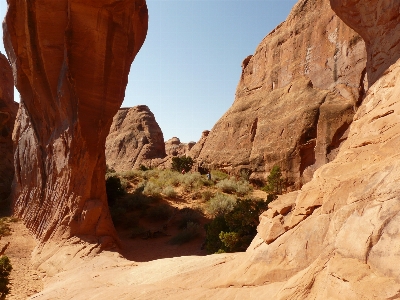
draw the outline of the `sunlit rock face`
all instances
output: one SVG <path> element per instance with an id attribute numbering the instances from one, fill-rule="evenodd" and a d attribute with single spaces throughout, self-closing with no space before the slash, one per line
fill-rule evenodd
<path id="1" fill-rule="evenodd" d="M 400 7 L 400 2 L 393 0 L 373 0 L 369 1 L 357 0 L 348 1 L 340 0 L 330 0 L 333 9 L 343 20 L 347 24 L 361 35 L 365 41 L 366 45 L 368 61 L 367 62 L 369 84 L 372 85 L 376 80 L 380 78 L 385 71 L 400 57 L 400 17 L 399 13 Z"/>
<path id="2" fill-rule="evenodd" d="M 155 160 L 160 160 L 166 157 L 165 144 L 163 134 L 153 114 L 148 107 L 144 105 L 120 109 L 114 117 L 109 134 L 106 140 L 106 157 L 107 165 L 118 172 L 128 171 L 134 169 L 138 169 L 141 165 L 150 167 Z"/>
<path id="3" fill-rule="evenodd" d="M 27 1 L 9 0 L 6 18 L 3 25 L 5 47 L 12 66 L 17 88 L 21 95 L 21 103 L 13 136 L 15 147 L 15 174 L 13 196 L 15 215 L 21 218 L 38 239 L 43 242 L 51 238 L 55 239 L 76 236 L 104 245 L 113 244 L 115 240 L 115 232 L 108 209 L 105 191 L 105 142 L 113 117 L 123 101 L 128 75 L 132 61 L 144 42 L 147 31 L 148 15 L 145 0 L 60 0 L 56 1 L 44 0 Z"/>
<path id="4" fill-rule="evenodd" d="M 334 158 L 347 135 L 354 114 L 363 99 L 367 85 L 365 72 L 366 60 L 365 46 L 361 37 L 336 16 L 330 7 L 328 0 L 302 0 L 297 3 L 286 20 L 264 38 L 253 55 L 248 56 L 242 63 L 242 72 L 233 105 L 215 125 L 209 134 L 200 152 L 195 156 L 199 163 L 238 174 L 244 169 L 252 173 L 251 180 L 264 180 L 274 165 L 280 166 L 286 178 L 289 190 L 297 189 L 310 180 L 316 169 Z"/>
<path id="5" fill-rule="evenodd" d="M 10 194 L 14 171 L 13 158 L 13 153 L 12 132 L 18 108 L 18 104 L 14 102 L 14 95 L 13 74 L 9 63 L 6 57 L 0 53 L 0 203 L 6 199 Z"/>

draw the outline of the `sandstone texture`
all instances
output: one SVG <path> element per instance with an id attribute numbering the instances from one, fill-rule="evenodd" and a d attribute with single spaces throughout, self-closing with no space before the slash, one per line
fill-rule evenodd
<path id="1" fill-rule="evenodd" d="M 168 156 L 178 156 L 189 155 L 189 152 L 193 147 L 196 143 L 194 142 L 185 143 L 181 143 L 180 139 L 176 137 L 174 137 L 169 140 L 165 142 L 165 146 L 166 152 Z"/>
<path id="2" fill-rule="evenodd" d="M 116 235 L 109 213 L 105 190 L 105 143 L 112 121 L 123 100 L 131 63 L 145 40 L 148 20 L 147 6 L 144 0 L 93 0 L 27 1 L 9 0 L 6 18 L 4 24 L 4 43 L 13 70 L 17 88 L 22 96 L 13 137 L 15 144 L 15 172 L 13 196 L 14 214 L 22 219 L 34 236 L 42 243 L 51 239 L 62 240 L 75 236 L 103 247 L 115 245 Z"/>
<path id="3" fill-rule="evenodd" d="M 253 55 L 248 56 L 242 63 L 242 74 L 236 92 L 236 98 L 232 106 L 213 127 L 200 151 L 194 155 L 198 163 L 225 170 L 231 173 L 239 173 L 243 168 L 252 171 L 252 180 L 264 180 L 274 165 L 280 166 L 287 179 L 289 190 L 297 189 L 310 180 L 316 169 L 334 158 L 340 146 L 347 137 L 348 128 L 352 121 L 354 113 L 364 97 L 367 84 L 365 72 L 366 62 L 365 46 L 361 37 L 338 18 L 330 7 L 328 0 L 302 0 L 295 5 L 287 20 L 265 37 Z"/>
<path id="4" fill-rule="evenodd" d="M 9 195 L 11 191 L 11 185 L 14 175 L 13 152 L 12 134 L 15 120 L 18 108 L 18 104 L 14 102 L 14 90 L 13 75 L 11 67 L 6 57 L 0 53 L 0 202 L 6 199 Z"/>
<path id="5" fill-rule="evenodd" d="M 120 109 L 114 117 L 109 134 L 106 140 L 106 161 L 108 166 L 119 172 L 127 171 L 135 168 L 137 169 L 142 165 L 151 166 L 153 160 L 165 158 L 166 154 L 163 134 L 153 114 L 148 107 L 144 105 L 140 105 L 132 108 L 126 108 Z"/>
<path id="6" fill-rule="evenodd" d="M 125 266 L 122 261 L 103 258 L 82 263 L 89 267 L 86 273 L 75 267 L 50 279 L 42 294 L 38 294 L 34 299 L 60 299 L 59 290 L 75 299 L 86 299 L 96 292 L 99 297 L 125 299 L 265 299 L 400 299 L 400 293 L 400 234 L 398 225 L 400 221 L 400 166 L 398 146 L 400 142 L 400 88 L 398 84 L 400 77 L 400 60 L 396 60 L 370 87 L 349 128 L 348 137 L 341 146 L 335 159 L 319 168 L 314 174 L 313 178 L 299 190 L 279 197 L 262 216 L 257 236 L 245 253 L 213 255 L 204 258 L 184 257 Z M 360 1 L 332 1 L 340 17 L 351 9 L 353 17 L 362 16 L 364 11 L 374 11 L 366 21 L 374 23 L 384 13 L 397 17 L 400 13 L 400 4 L 396 0 Z M 386 40 L 387 53 L 400 42 L 399 35 L 394 33 Z M 371 43 L 381 43 L 380 34 L 371 38 Z M 360 22 L 353 26 L 355 30 L 363 30 L 365 24 Z M 110 272 L 121 276 L 111 277 Z M 80 282 L 85 282 L 87 288 Z"/>

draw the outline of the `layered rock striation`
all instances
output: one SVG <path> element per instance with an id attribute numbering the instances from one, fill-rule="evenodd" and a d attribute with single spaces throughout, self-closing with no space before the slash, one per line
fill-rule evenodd
<path id="1" fill-rule="evenodd" d="M 79 267 L 55 277 L 41 295 L 43 299 L 59 299 L 59 289 L 63 290 L 65 295 L 79 295 L 82 300 L 92 295 L 94 290 L 104 297 L 117 297 L 128 299 L 133 293 L 139 299 L 185 299 L 193 297 L 200 299 L 398 299 L 400 295 L 400 272 L 398 266 L 400 259 L 400 236 L 398 226 L 400 219 L 400 166 L 398 146 L 400 142 L 400 88 L 398 84 L 400 76 L 400 60 L 396 59 L 370 87 L 349 128 L 348 137 L 341 146 L 335 159 L 321 167 L 315 172 L 313 179 L 299 190 L 279 197 L 262 216 L 257 235 L 246 253 L 220 254 L 204 257 L 182 257 L 140 264 L 128 268 L 122 262 L 108 261 L 109 268 L 104 268 L 104 261 L 87 263 L 91 277 Z M 376 11 L 366 21 L 376 23 L 385 6 L 385 13 L 397 18 L 400 14 L 399 5 L 396 0 L 360 1 L 332 1 L 340 17 L 350 9 L 354 17 L 364 17 L 363 11 Z M 387 53 L 398 44 L 397 35 L 387 37 L 383 50 Z M 378 47 L 373 43 L 382 43 L 379 33 L 371 38 L 371 47 Z M 365 25 L 362 21 L 354 25 L 354 29 L 362 31 Z M 373 67 L 366 72 L 375 72 Z M 120 276 L 111 276 L 110 271 Z M 372 60 L 371 65 L 377 64 Z"/>
<path id="2" fill-rule="evenodd" d="M 6 57 L 0 53 L 0 201 L 4 201 L 9 195 L 11 191 L 11 185 L 14 173 L 13 154 L 12 134 L 15 120 L 18 108 L 18 104 L 14 100 L 14 90 L 13 75 L 11 67 Z"/>
<path id="3" fill-rule="evenodd" d="M 291 189 L 297 189 L 310 180 L 316 169 L 334 158 L 339 147 L 346 138 L 354 114 L 364 96 L 367 84 L 365 73 L 366 60 L 365 45 L 360 36 L 340 20 L 330 8 L 328 0 L 304 0 L 297 3 L 286 20 L 268 35 L 264 39 L 253 54 L 243 61 L 241 78 L 236 91 L 236 97 L 232 106 L 215 125 L 209 134 L 201 150 L 196 157 L 198 162 L 216 168 L 221 168 L 233 173 L 238 173 L 243 169 L 251 170 L 253 179 L 264 179 L 274 165 L 279 165 L 288 179 L 287 184 Z"/>
<path id="4" fill-rule="evenodd" d="M 144 105 L 140 105 L 132 108 L 126 108 L 120 109 L 114 117 L 109 134 L 106 140 L 106 157 L 107 165 L 119 172 L 127 171 L 144 165 L 149 166 L 153 160 L 165 158 L 166 154 L 163 134 L 153 114 L 148 107 Z"/>
<path id="5" fill-rule="evenodd" d="M 15 186 L 13 192 L 14 214 L 22 219 L 27 226 L 42 243 L 50 239 L 65 239 L 74 236 L 105 246 L 114 244 L 116 236 L 109 212 L 105 192 L 105 142 L 114 116 L 123 101 L 130 66 L 146 37 L 148 18 L 145 0 L 121 0 L 80 1 L 72 0 L 50 1 L 24 1 L 10 0 L 4 25 L 4 43 L 13 70 L 17 88 L 22 96 L 13 137 L 15 144 Z"/>

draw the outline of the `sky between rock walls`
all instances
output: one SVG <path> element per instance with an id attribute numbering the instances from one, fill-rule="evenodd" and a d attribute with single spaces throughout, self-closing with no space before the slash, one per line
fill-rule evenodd
<path id="1" fill-rule="evenodd" d="M 150 108 L 163 132 L 165 141 L 175 136 L 183 142 L 198 141 L 203 130 L 210 130 L 222 115 L 227 111 L 234 101 L 236 87 L 241 76 L 241 62 L 247 56 L 254 53 L 256 48 L 263 38 L 287 17 L 297 0 L 147 0 L 149 15 L 149 28 L 146 40 L 132 66 L 122 108 L 145 104 Z M 0 18 L 4 19 L 7 8 L 6 0 L 0 0 Z M 5 53 L 2 41 L 0 42 L 0 52 Z M 19 94 L 15 89 L 15 100 L 19 102 Z"/>

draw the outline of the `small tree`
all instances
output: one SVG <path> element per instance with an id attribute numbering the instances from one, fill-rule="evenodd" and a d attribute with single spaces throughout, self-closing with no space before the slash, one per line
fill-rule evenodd
<path id="1" fill-rule="evenodd" d="M 7 256 L 3 255 L 0 259 L 0 299 L 5 299 L 6 295 L 9 294 L 10 288 L 8 287 L 9 281 L 9 276 L 12 269 L 9 258 Z"/>
<path id="2" fill-rule="evenodd" d="M 186 172 L 190 171 L 194 163 L 194 160 L 189 156 L 184 156 L 186 155 L 179 157 L 173 157 L 172 160 L 172 169 L 176 171 L 181 172 L 183 169 Z"/>
<path id="3" fill-rule="evenodd" d="M 269 175 L 267 178 L 267 184 L 261 189 L 271 195 L 275 200 L 277 196 L 282 194 L 283 186 L 284 181 L 282 177 L 282 173 L 280 167 L 275 165 L 271 170 Z"/>

